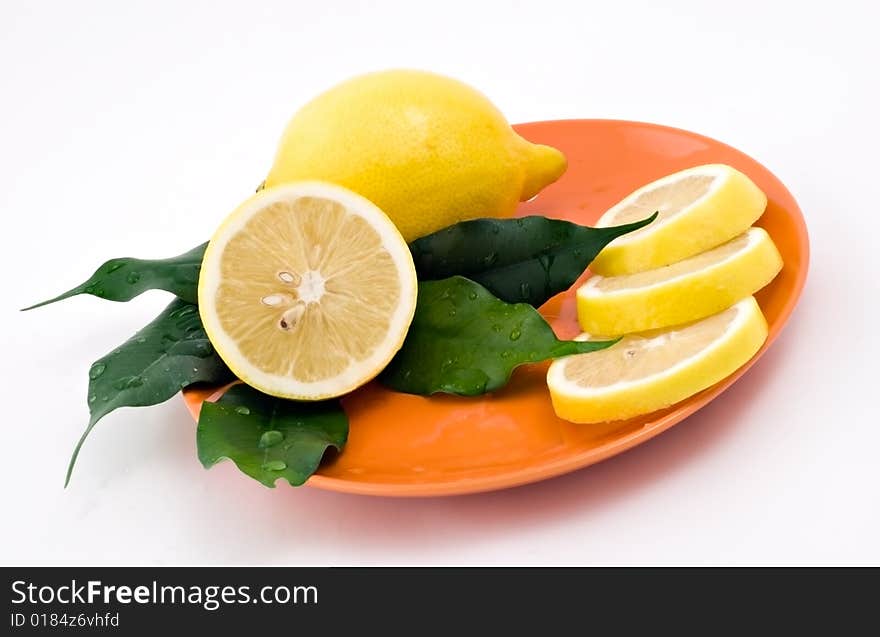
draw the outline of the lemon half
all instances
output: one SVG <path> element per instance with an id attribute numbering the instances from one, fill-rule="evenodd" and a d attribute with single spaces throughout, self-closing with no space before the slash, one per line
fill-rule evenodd
<path id="1" fill-rule="evenodd" d="M 343 395 L 377 376 L 401 346 L 414 314 L 417 291 L 416 273 L 408 246 L 390 219 L 370 201 L 342 187 L 321 182 L 301 182 L 266 189 L 253 196 L 228 217 L 213 236 L 204 256 L 199 285 L 199 310 L 207 333 L 218 354 L 241 380 L 269 395 L 301 400 L 317 400 Z"/>
<path id="2" fill-rule="evenodd" d="M 763 213 L 767 204 L 766 195 L 746 175 L 730 166 L 719 164 L 707 164 L 678 172 L 641 187 L 606 212 L 597 223 L 598 227 L 614 226 L 640 220 L 658 210 L 658 218 L 646 227 L 617 238 L 602 250 L 590 266 L 592 271 L 603 276 L 614 276 L 644 271 L 680 261 L 720 245 L 745 232 Z"/>
<path id="3" fill-rule="evenodd" d="M 754 297 L 750 296 L 729 308 L 708 318 L 679 327 L 626 336 L 609 348 L 588 354 L 565 357 L 554 361 L 549 368 L 547 380 L 555 413 L 562 418 L 577 423 L 593 423 L 630 418 L 670 406 L 711 386 L 730 375 L 754 356 L 767 338 L 768 329 L 766 321 Z M 591 338 L 582 334 L 581 339 Z"/>
<path id="4" fill-rule="evenodd" d="M 666 327 L 700 319 L 723 310 L 767 285 L 779 272 L 783 265 L 780 253 L 765 230 L 755 227 L 738 237 L 714 249 L 665 267 L 634 274 L 611 277 L 593 276 L 577 291 L 577 306 L 579 323 L 584 332 L 611 336 Z"/>

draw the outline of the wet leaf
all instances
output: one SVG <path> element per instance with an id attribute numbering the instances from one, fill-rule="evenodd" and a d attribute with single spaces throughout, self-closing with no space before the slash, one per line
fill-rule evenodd
<path id="1" fill-rule="evenodd" d="M 207 469 L 223 459 L 231 459 L 240 471 L 272 489 L 278 479 L 284 479 L 293 486 L 300 486 L 316 471 L 328 447 L 341 451 L 348 436 L 348 420 L 338 401 L 299 402 L 272 397 L 246 385 L 240 384 L 232 387 L 215 403 L 205 402 L 201 409 L 197 432 L 198 458 Z"/>
<path id="2" fill-rule="evenodd" d="M 462 277 L 452 277 L 438 281 L 420 282 L 415 316 L 403 346 L 381 376 L 382 382 L 391 389 L 412 394 L 428 395 L 439 392 L 471 396 L 497 390 L 507 383 L 513 370 L 519 365 L 538 362 L 557 357 L 595 351 L 612 345 L 615 341 L 560 341 L 542 316 L 530 305 L 524 303 L 512 304 L 501 301 L 479 284 Z"/>
<path id="3" fill-rule="evenodd" d="M 167 291 L 186 301 L 196 303 L 199 274 L 207 242 L 175 257 L 158 260 L 148 260 L 129 258 L 118 258 L 109 260 L 99 267 L 87 281 L 53 298 L 22 309 L 26 311 L 82 294 L 88 294 L 107 300 L 122 302 L 128 301 L 148 290 L 158 289 Z"/>
<path id="4" fill-rule="evenodd" d="M 177 298 L 154 320 L 119 347 L 93 363 L 89 372 L 88 404 L 91 416 L 87 427 L 75 448 L 71 458 L 65 484 L 69 482 L 74 465 L 82 444 L 96 423 L 109 413 L 118 408 L 154 405 L 168 400 L 183 388 L 197 382 L 222 383 L 232 380 L 233 376 L 213 348 L 203 328 L 197 307 Z"/>
<path id="5" fill-rule="evenodd" d="M 597 228 L 536 216 L 513 219 L 479 219 L 461 222 L 410 243 L 419 280 L 438 280 L 457 275 L 461 275 L 479 283 L 501 300 L 511 303 L 522 302 L 538 307 L 556 294 L 568 289 L 586 269 L 600 251 L 615 238 L 645 226 L 656 218 L 656 214 L 635 223 L 612 227 Z"/>

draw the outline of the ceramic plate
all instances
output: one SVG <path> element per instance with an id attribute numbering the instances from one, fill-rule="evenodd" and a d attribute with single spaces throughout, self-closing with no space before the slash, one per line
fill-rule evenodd
<path id="1" fill-rule="evenodd" d="M 757 225 L 766 229 L 778 246 L 785 264 L 781 274 L 756 296 L 769 324 L 769 337 L 761 351 L 732 377 L 670 408 L 631 420 L 595 425 L 571 424 L 554 416 L 545 382 L 546 364 L 521 367 L 504 390 L 477 399 L 438 395 L 430 398 L 394 393 L 373 382 L 342 400 L 350 421 L 350 434 L 345 451 L 324 464 L 307 482 L 309 486 L 350 493 L 387 496 L 438 496 L 496 490 L 546 479 L 594 464 L 652 438 L 722 395 L 769 348 L 787 321 L 804 286 L 808 262 L 808 238 L 802 214 L 789 191 L 769 170 L 739 150 L 695 133 L 651 124 L 609 120 L 571 120 L 528 123 L 514 127 L 527 139 L 557 147 L 565 153 L 570 165 L 564 176 L 531 201 L 521 205 L 517 215 L 538 214 L 592 225 L 606 209 L 640 186 L 672 172 L 704 163 L 727 163 L 748 174 L 766 193 L 770 203 Z M 561 338 L 578 334 L 574 294 L 573 289 L 553 299 L 540 309 Z M 183 393 L 190 410 L 196 417 L 202 401 L 218 392 L 201 388 Z"/>

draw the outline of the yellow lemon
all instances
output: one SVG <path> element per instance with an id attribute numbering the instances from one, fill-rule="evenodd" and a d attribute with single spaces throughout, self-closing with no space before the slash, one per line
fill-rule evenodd
<path id="1" fill-rule="evenodd" d="M 330 183 L 302 182 L 262 190 L 235 210 L 212 236 L 204 256 L 198 288 L 199 311 L 207 333 L 218 354 L 240 379 L 267 394 L 299 400 L 316 400 L 342 395 L 372 379 L 385 367 L 402 344 L 414 314 L 417 289 L 415 268 L 406 243 L 390 220 L 375 205 L 359 195 Z"/>
<path id="2" fill-rule="evenodd" d="M 728 165 L 710 164 L 695 167 L 669 175 L 638 189 L 606 212 L 595 225 L 601 227 L 618 225 L 638 220 L 658 211 L 658 218 L 646 227 L 616 239 L 603 249 L 590 266 L 592 271 L 603 276 L 614 276 L 639 272 L 664 266 L 690 257 L 720 245 L 745 232 L 763 213 L 767 203 L 766 195 L 744 174 Z"/>
<path id="3" fill-rule="evenodd" d="M 358 76 L 328 90 L 304 106 L 288 124 L 264 185 L 269 186 L 300 180 L 315 179 L 337 183 L 362 195 L 384 210 L 408 242 L 467 218 L 510 216 L 519 202 L 531 198 L 565 171 L 566 157 L 555 148 L 530 143 L 514 132 L 500 111 L 482 93 L 454 79 L 423 71 L 393 70 Z"/>
<path id="4" fill-rule="evenodd" d="M 664 267 L 633 274 L 611 277 L 593 276 L 577 291 L 577 307 L 580 326 L 587 333 L 611 336 L 660 328 L 697 320 L 718 312 L 753 294 L 770 282 L 782 269 L 782 259 L 777 248 L 765 230 L 755 227 L 733 240 L 698 255 Z"/>
<path id="5" fill-rule="evenodd" d="M 766 321 L 754 297 L 749 296 L 726 310 L 696 322 L 677 327 L 626 336 L 609 348 L 596 352 L 557 359 L 549 368 L 547 380 L 554 409 L 559 417 L 573 422 L 592 423 L 630 418 L 670 406 L 711 386 L 730 375 L 754 356 L 767 338 L 768 329 Z"/>

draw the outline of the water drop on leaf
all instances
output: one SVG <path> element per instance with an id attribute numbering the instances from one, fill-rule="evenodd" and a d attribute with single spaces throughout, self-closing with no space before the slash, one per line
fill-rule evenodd
<path id="1" fill-rule="evenodd" d="M 248 415 L 251 413 L 249 408 L 245 406 L 239 406 L 235 408 L 235 412 L 241 415 Z"/>
<path id="2" fill-rule="evenodd" d="M 275 430 L 270 430 L 263 433 L 260 438 L 258 445 L 261 448 L 266 448 L 271 447 L 279 443 L 284 439 L 284 435 L 282 432 Z"/>
<path id="3" fill-rule="evenodd" d="M 106 364 L 102 363 L 95 363 L 91 368 L 89 372 L 90 379 L 94 380 L 101 376 L 104 372 L 106 368 Z"/>
<path id="4" fill-rule="evenodd" d="M 261 468 L 264 470 L 273 471 L 281 471 L 287 468 L 286 462 L 279 460 L 272 460 L 266 462 L 262 464 Z"/>
<path id="5" fill-rule="evenodd" d="M 140 376 L 127 376 L 129 377 L 124 377 L 116 381 L 113 385 L 114 388 L 118 390 L 123 390 L 135 388 L 144 385 L 144 379 Z"/>
<path id="6" fill-rule="evenodd" d="M 138 282 L 141 278 L 141 274 L 136 271 L 131 271 L 126 278 L 126 281 L 130 284 L 134 284 Z"/>

